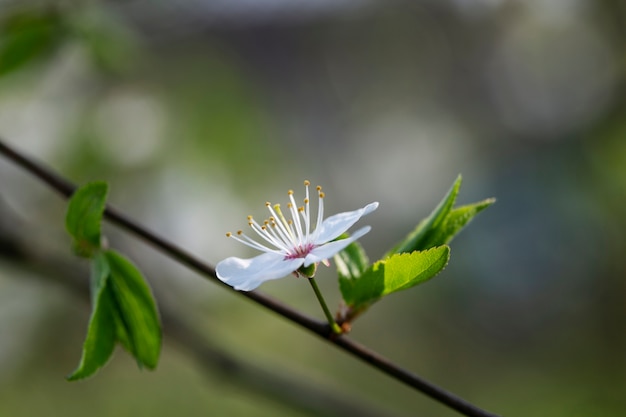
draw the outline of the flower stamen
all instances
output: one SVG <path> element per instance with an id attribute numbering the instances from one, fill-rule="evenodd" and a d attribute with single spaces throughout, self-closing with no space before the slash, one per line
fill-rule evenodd
<path id="1" fill-rule="evenodd" d="M 226 236 L 235 240 L 245 245 L 264 252 L 280 253 L 282 252 L 265 246 L 257 242 L 246 235 L 240 230 L 236 231 L 236 236 L 230 232 L 226 233 Z"/>
<path id="2" fill-rule="evenodd" d="M 293 240 L 288 236 L 292 233 L 288 230 L 288 225 L 280 209 L 280 204 L 276 204 L 272 207 L 271 203 L 267 202 L 266 206 L 274 218 L 274 223 L 278 226 L 278 230 L 282 237 L 282 239 L 286 244 Z M 278 219 L 278 221 L 275 220 Z"/>
<path id="3" fill-rule="evenodd" d="M 318 208 L 318 213 L 317 220 L 315 228 L 313 235 L 313 240 L 316 240 L 320 232 L 323 219 L 323 200 L 325 196 L 321 186 L 317 186 L 316 189 L 318 192 L 319 201 Z"/>
<path id="4" fill-rule="evenodd" d="M 281 239 L 277 239 L 268 232 L 267 227 L 267 221 L 265 221 L 263 226 L 259 225 L 250 215 L 249 217 L 249 226 L 262 238 L 269 243 L 283 250 L 287 250 L 288 248 Z"/>
<path id="5" fill-rule="evenodd" d="M 290 199 L 288 206 L 290 208 L 291 214 L 293 220 L 295 225 L 295 229 L 299 244 L 304 244 L 304 237 L 300 220 L 298 213 L 297 205 L 293 196 L 293 190 L 289 190 L 288 194 Z"/>

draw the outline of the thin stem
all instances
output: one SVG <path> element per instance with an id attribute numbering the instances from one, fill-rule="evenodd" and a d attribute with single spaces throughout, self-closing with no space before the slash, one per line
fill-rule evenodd
<path id="1" fill-rule="evenodd" d="M 108 220 L 144 240 L 168 256 L 222 286 L 263 306 L 297 324 L 383 372 L 468 417 L 499 417 L 486 411 L 412 373 L 344 335 L 335 335 L 325 323 L 310 317 L 268 296 L 256 291 L 244 292 L 235 291 L 217 278 L 214 268 L 172 243 L 134 221 L 107 203 L 104 214 Z M 69 198 L 77 187 L 73 184 L 50 169 L 32 160 L 6 144 L 0 139 L 0 153 L 41 180 L 66 198 Z"/>
<path id="2" fill-rule="evenodd" d="M 335 321 L 328 307 L 314 278 L 309 276 L 308 280 L 318 300 L 327 319 L 330 326 L 334 333 L 339 334 L 343 333 L 338 324 Z"/>

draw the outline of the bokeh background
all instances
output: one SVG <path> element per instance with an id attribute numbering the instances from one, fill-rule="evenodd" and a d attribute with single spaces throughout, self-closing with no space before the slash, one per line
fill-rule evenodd
<path id="1" fill-rule="evenodd" d="M 246 214 L 264 217 L 264 201 L 285 202 L 288 188 L 302 194 L 303 179 L 325 186 L 327 213 L 351 210 L 377 200 L 381 208 L 360 222 L 374 228 L 361 242 L 375 260 L 430 212 L 460 172 L 464 178 L 459 204 L 494 196 L 499 200 L 452 243 L 452 261 L 434 281 L 382 301 L 356 322 L 352 336 L 409 369 L 484 408 L 508 416 L 619 416 L 626 408 L 626 5 L 622 0 L 530 1 L 498 0 L 395 1 L 183 0 L 69 1 L 0 0 L 0 136 L 80 184 L 97 178 L 111 182 L 110 202 L 143 223 L 212 264 L 229 255 L 250 256 L 252 252 L 223 235 L 244 226 Z M 319 393 L 342 399 L 356 407 L 342 415 L 360 415 L 359 406 L 387 416 L 454 416 L 458 414 L 368 367 L 269 312 L 197 276 L 111 225 L 104 229 L 112 246 L 130 255 L 149 278 L 160 304 L 205 337 L 206 343 L 261 371 L 255 384 L 227 368 L 205 366 L 188 342 L 166 337 L 162 360 L 156 372 L 140 371 L 121 349 L 96 378 L 72 384 L 63 379 L 78 364 L 90 305 L 68 285 L 68 278 L 87 279 L 85 265 L 72 257 L 63 227 L 64 201 L 31 177 L 0 157 L 0 416 L 221 416 L 332 415 Z M 285 279 L 265 284 L 262 290 L 309 314 L 323 317 L 309 288 L 302 280 Z M 340 302 L 333 267 L 321 271 L 318 280 L 331 306 Z M 272 394 L 259 389 L 277 378 L 287 382 Z M 313 406 L 291 391 L 308 385 Z"/>

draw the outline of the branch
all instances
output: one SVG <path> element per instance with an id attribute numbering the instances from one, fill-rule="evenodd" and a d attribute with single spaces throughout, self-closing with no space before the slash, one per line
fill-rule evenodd
<path id="1" fill-rule="evenodd" d="M 310 317 L 258 291 L 240 292 L 221 282 L 216 276 L 214 268 L 179 247 L 140 225 L 110 205 L 107 205 L 104 215 L 111 222 L 144 240 L 178 262 L 197 272 L 204 277 L 224 287 L 261 305 L 306 329 L 383 372 L 468 417 L 498 417 L 488 412 L 412 373 L 366 347 L 350 339 L 344 335 L 337 336 L 326 323 Z M 0 152 L 19 166 L 37 177 L 66 198 L 70 197 L 76 188 L 76 186 L 50 169 L 18 152 L 0 140 Z"/>

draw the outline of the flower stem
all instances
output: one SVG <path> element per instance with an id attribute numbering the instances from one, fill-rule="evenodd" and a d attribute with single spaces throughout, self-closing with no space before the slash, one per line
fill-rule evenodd
<path id="1" fill-rule="evenodd" d="M 309 276 L 308 280 L 312 287 L 319 302 L 326 317 L 333 332 L 341 335 L 342 331 L 340 327 L 335 321 L 324 299 L 316 282 L 314 278 L 310 277 Z"/>

